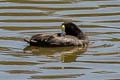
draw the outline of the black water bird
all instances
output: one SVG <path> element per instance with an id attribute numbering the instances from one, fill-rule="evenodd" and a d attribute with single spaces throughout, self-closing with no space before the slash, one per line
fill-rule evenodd
<path id="1" fill-rule="evenodd" d="M 69 22 L 70 23 L 63 23 L 61 26 L 62 33 L 50 34 L 37 34 L 33 36 L 29 39 L 25 39 L 23 40 L 27 42 L 31 45 L 32 45 L 44 47 L 57 47 L 72 46 L 83 46 L 83 47 L 88 45 L 89 42 L 88 39 L 87 35 L 73 23 Z"/>

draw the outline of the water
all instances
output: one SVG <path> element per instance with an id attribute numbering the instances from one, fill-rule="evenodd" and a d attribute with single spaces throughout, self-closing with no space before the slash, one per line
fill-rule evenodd
<path id="1" fill-rule="evenodd" d="M 120 23 L 120 0 L 0 0 L 0 79 L 3 80 L 120 80 Z M 23 41 L 24 38 L 29 37 L 38 33 L 55 33 L 60 32 L 60 25 L 64 22 L 71 22 L 71 21 L 78 25 L 83 31 L 87 33 L 89 38 L 90 42 L 88 49 L 81 49 L 78 47 L 45 48 L 41 48 L 27 45 L 27 43 Z"/>

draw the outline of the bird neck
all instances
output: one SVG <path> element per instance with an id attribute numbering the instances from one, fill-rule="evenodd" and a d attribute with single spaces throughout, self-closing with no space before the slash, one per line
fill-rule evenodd
<path id="1" fill-rule="evenodd" d="M 62 32 L 61 36 L 63 37 L 67 34 L 65 32 Z"/>

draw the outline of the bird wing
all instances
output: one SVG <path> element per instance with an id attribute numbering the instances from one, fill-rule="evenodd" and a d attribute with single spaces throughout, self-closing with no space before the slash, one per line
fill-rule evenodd
<path id="1" fill-rule="evenodd" d="M 51 45 L 55 45 L 58 46 L 56 45 L 61 46 L 59 45 L 64 46 L 70 46 L 81 45 L 82 43 L 82 41 L 73 36 L 65 35 L 67 36 L 57 37 L 59 36 L 54 36 L 54 38 L 51 38 L 50 43 Z"/>
<path id="2" fill-rule="evenodd" d="M 31 39 L 30 41 L 35 43 L 44 42 L 50 42 L 48 41 L 56 35 L 54 34 L 36 34 L 38 35 L 34 35 Z"/>
<path id="3" fill-rule="evenodd" d="M 82 45 L 82 41 L 81 41 L 77 38 L 73 36 L 68 35 L 64 36 L 59 36 L 56 34 L 38 34 L 34 36 L 29 40 L 26 41 L 29 43 L 40 45 L 41 45 L 45 46 L 43 45 L 52 46 L 69 46 Z"/>

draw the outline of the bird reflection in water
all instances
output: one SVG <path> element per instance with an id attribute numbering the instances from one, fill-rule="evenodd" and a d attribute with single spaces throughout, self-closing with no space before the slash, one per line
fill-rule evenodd
<path id="1" fill-rule="evenodd" d="M 87 51 L 87 47 L 84 48 L 80 47 L 72 47 L 74 46 L 70 47 L 45 47 L 31 46 L 26 46 L 28 47 L 24 48 L 24 52 L 27 54 L 32 54 L 32 56 L 41 56 L 47 58 L 53 58 L 56 54 L 60 54 L 61 58 L 60 56 L 61 60 L 61 62 L 64 63 L 72 62 L 76 62 L 77 55 L 79 55 L 85 53 Z"/>

